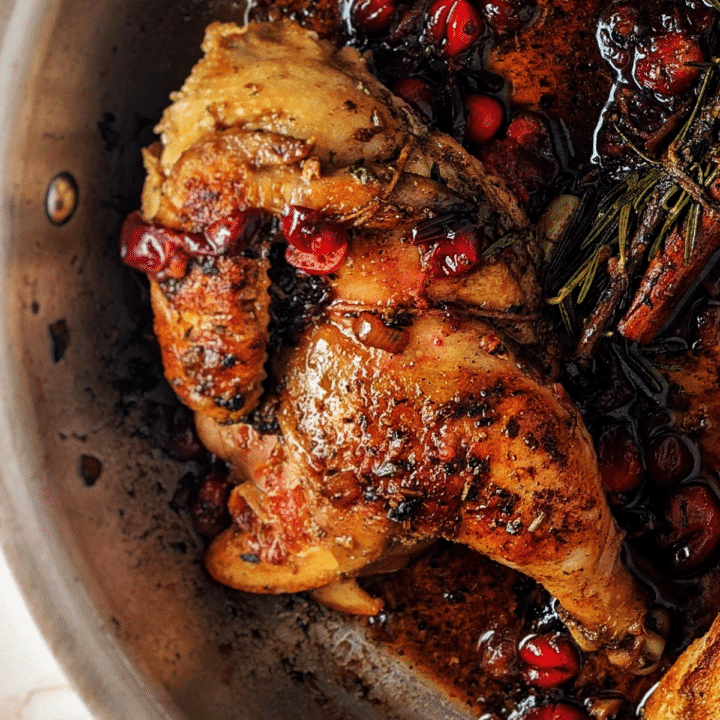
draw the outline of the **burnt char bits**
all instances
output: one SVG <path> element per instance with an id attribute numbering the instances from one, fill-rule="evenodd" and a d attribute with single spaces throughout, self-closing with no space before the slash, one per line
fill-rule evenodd
<path id="1" fill-rule="evenodd" d="M 181 279 L 151 284 L 155 320 L 154 329 L 160 343 L 166 376 L 177 394 L 192 410 L 204 412 L 220 421 L 239 420 L 254 408 L 261 393 L 268 339 L 269 305 L 266 252 L 261 249 L 257 257 L 223 256 L 191 262 L 186 276 Z"/>
<path id="2" fill-rule="evenodd" d="M 48 330 L 51 342 L 51 360 L 56 363 L 62 359 L 70 343 L 70 334 L 67 322 L 63 317 L 48 326 Z"/>
<path id="3" fill-rule="evenodd" d="M 277 242 L 270 248 L 270 266 L 268 272 L 271 283 L 269 292 L 271 300 L 269 311 L 270 316 L 268 349 L 271 356 L 276 353 L 284 346 L 295 345 L 297 337 L 313 319 L 317 318 L 332 296 L 327 277 L 300 273 L 285 260 L 285 244 Z"/>

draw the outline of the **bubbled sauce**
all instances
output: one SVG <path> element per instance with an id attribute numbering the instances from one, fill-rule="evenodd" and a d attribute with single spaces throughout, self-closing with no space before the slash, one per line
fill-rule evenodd
<path id="1" fill-rule="evenodd" d="M 535 582 L 464 547 L 441 542 L 425 555 L 397 573 L 378 576 L 362 581 L 364 588 L 385 600 L 384 612 L 371 620 L 369 630 L 376 640 L 391 647 L 420 672 L 430 676 L 452 696 L 466 704 L 473 713 L 495 719 L 508 718 L 519 707 L 541 705 L 550 700 L 566 700 L 571 703 L 600 702 L 614 697 L 622 701 L 622 712 L 615 718 L 623 720 L 635 717 L 634 709 L 667 668 L 667 664 L 646 677 L 633 676 L 608 663 L 602 653 L 583 653 L 579 675 L 559 688 L 543 689 L 529 683 L 517 650 L 522 640 L 534 634 L 554 632 L 570 638 L 554 609 L 554 600 Z"/>
<path id="2" fill-rule="evenodd" d="M 587 2 L 540 0 L 538 4 L 538 18 L 523 31 L 502 36 L 489 48 L 487 67 L 510 82 L 512 102 L 517 106 L 541 109 L 551 117 L 562 120 L 570 134 L 578 163 L 589 160 L 592 150 L 592 138 L 597 116 L 604 103 L 612 83 L 612 75 L 603 62 L 594 38 L 598 15 L 607 4 L 606 0 L 587 0 Z"/>

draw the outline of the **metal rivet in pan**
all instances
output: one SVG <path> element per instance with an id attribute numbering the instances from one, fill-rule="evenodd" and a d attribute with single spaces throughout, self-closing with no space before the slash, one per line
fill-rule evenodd
<path id="1" fill-rule="evenodd" d="M 61 172 L 50 181 L 46 195 L 46 210 L 48 217 L 53 224 L 58 225 L 62 225 L 70 219 L 77 207 L 79 193 L 77 184 L 73 176 L 67 172 Z"/>

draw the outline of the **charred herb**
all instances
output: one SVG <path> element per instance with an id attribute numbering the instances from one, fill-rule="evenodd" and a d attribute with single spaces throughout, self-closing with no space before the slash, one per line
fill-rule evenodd
<path id="1" fill-rule="evenodd" d="M 603 337 L 610 333 L 619 309 L 626 306 L 637 278 L 642 277 L 649 263 L 663 252 L 666 240 L 675 229 L 681 229 L 684 242 L 684 263 L 688 267 L 695 251 L 699 223 L 703 212 L 720 213 L 720 204 L 707 192 L 720 175 L 720 146 L 718 142 L 720 115 L 719 60 L 715 59 L 703 65 L 703 73 L 693 108 L 660 160 L 654 160 L 635 147 L 640 163 L 615 184 L 586 192 L 551 263 L 546 280 L 546 302 L 556 308 L 567 332 L 576 343 L 576 356 L 591 357 Z"/>

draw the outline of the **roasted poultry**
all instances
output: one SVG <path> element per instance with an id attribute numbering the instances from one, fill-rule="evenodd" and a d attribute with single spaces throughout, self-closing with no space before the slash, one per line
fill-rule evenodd
<path id="1" fill-rule="evenodd" d="M 631 575 L 620 558 L 623 536 L 614 523 L 602 491 L 592 441 L 565 391 L 522 358 L 521 345 L 540 338 L 537 251 L 527 218 L 504 183 L 448 136 L 427 128 L 410 108 L 376 81 L 355 49 L 338 49 L 289 22 L 242 27 L 212 24 L 203 43 L 204 55 L 161 119 L 159 142 L 144 153 L 147 172 L 141 222 L 179 234 L 187 250 L 201 234 L 249 211 L 261 211 L 266 221 L 248 231 L 241 250 L 228 254 L 204 253 L 162 266 L 152 279 L 152 301 L 168 381 L 197 415 L 197 427 L 208 449 L 231 463 L 235 486 L 228 501 L 233 524 L 211 543 L 206 560 L 210 573 L 221 582 L 248 592 L 276 593 L 309 590 L 330 606 L 361 613 L 376 613 L 380 605 L 353 582 L 354 576 L 394 569 L 437 537 L 465 544 L 535 578 L 560 600 L 564 620 L 583 649 L 606 648 L 612 661 L 642 674 L 655 664 L 665 646 L 648 592 Z M 297 339 L 268 360 L 270 301 L 267 272 L 278 220 L 291 208 L 304 208 L 345 229 L 348 239 L 343 260 L 327 278 L 326 300 Z M 450 231 L 467 239 L 464 253 L 443 255 L 424 232 L 450 215 L 464 220 Z M 277 432 L 260 434 L 247 419 L 258 403 L 275 408 Z"/>

